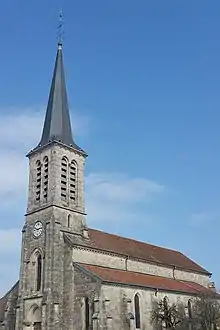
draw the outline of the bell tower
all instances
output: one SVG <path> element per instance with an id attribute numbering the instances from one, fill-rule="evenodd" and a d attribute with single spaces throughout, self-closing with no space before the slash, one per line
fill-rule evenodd
<path id="1" fill-rule="evenodd" d="M 72 230 L 78 231 L 80 226 L 84 221 L 84 165 L 86 154 L 83 150 L 76 145 L 73 139 L 68 105 L 64 71 L 62 49 L 62 44 L 59 42 L 50 92 L 41 140 L 37 147 L 31 151 L 28 155 L 30 167 L 29 178 L 28 214 L 35 212 L 40 209 L 44 209 L 53 206 L 62 208 L 62 213 L 65 208 L 67 212 L 70 212 L 72 219 L 65 221 L 65 217 L 60 217 L 63 226 L 71 225 Z"/>
<path id="2" fill-rule="evenodd" d="M 62 292 L 63 260 L 63 239 L 62 232 L 70 232 L 77 237 L 82 236 L 85 228 L 84 189 L 84 166 L 86 154 L 74 141 L 72 133 L 67 97 L 63 59 L 63 43 L 59 41 L 47 108 L 42 134 L 39 144 L 27 155 L 29 162 L 29 178 L 28 201 L 26 219 L 22 234 L 21 264 L 19 286 L 19 295 L 16 322 L 16 330 L 31 329 L 41 330 L 60 329 L 59 322 L 60 313 L 59 308 Z"/>

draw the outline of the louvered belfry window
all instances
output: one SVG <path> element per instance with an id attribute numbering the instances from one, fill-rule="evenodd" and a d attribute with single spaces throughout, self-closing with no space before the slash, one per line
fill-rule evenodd
<path id="1" fill-rule="evenodd" d="M 44 170 L 43 176 L 44 174 L 43 181 L 43 195 L 45 200 L 47 200 L 48 192 L 48 169 L 49 163 L 48 164 L 48 159 L 47 155 L 44 159 L 43 166 L 43 172 Z"/>
<path id="2" fill-rule="evenodd" d="M 76 189 L 77 173 L 77 165 L 75 161 L 71 161 L 69 173 L 69 179 L 70 177 L 69 185 L 70 199 L 74 204 L 76 201 Z"/>
<path id="3" fill-rule="evenodd" d="M 66 157 L 63 157 L 61 161 L 61 198 L 65 200 L 67 199 L 67 187 L 68 181 L 67 183 L 68 179 L 68 161 Z"/>
<path id="4" fill-rule="evenodd" d="M 42 175 L 41 170 L 41 162 L 38 160 L 36 163 L 36 201 L 40 201 L 41 191 L 41 173 Z"/>

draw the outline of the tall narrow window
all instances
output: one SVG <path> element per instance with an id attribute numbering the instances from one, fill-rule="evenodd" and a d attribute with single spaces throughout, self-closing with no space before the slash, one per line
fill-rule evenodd
<path id="1" fill-rule="evenodd" d="M 85 299 L 85 329 L 88 330 L 89 330 L 90 322 L 90 311 L 89 300 L 87 296 Z"/>
<path id="2" fill-rule="evenodd" d="M 61 198 L 64 200 L 68 199 L 67 198 L 67 184 L 68 176 L 67 178 L 68 172 L 67 174 L 68 166 L 68 161 L 66 157 L 63 157 L 61 161 Z"/>
<path id="3" fill-rule="evenodd" d="M 43 189 L 43 195 L 45 200 L 47 200 L 48 192 L 48 157 L 45 157 L 44 160 L 44 164 L 43 162 L 44 167 L 43 168 L 44 171 L 43 186 L 44 184 Z"/>
<path id="4" fill-rule="evenodd" d="M 191 321 L 192 318 L 192 304 L 191 300 L 188 300 L 188 316 Z"/>
<path id="5" fill-rule="evenodd" d="M 141 325 L 140 318 L 140 301 L 139 296 L 137 293 L 134 298 L 135 314 L 135 321 L 136 329 L 140 329 L 140 323 Z"/>
<path id="6" fill-rule="evenodd" d="M 75 203 L 76 201 L 76 188 L 77 172 L 77 165 L 75 161 L 72 161 L 70 165 L 70 200 Z"/>
<path id="7" fill-rule="evenodd" d="M 193 330 L 193 322 L 192 307 L 192 302 L 189 298 L 188 303 L 188 311 L 189 325 L 189 330 Z"/>
<path id="8" fill-rule="evenodd" d="M 38 161 L 36 163 L 36 201 L 40 201 L 41 189 L 41 163 L 42 162 Z"/>
<path id="9" fill-rule="evenodd" d="M 40 291 L 41 287 L 42 275 L 42 257 L 40 253 L 37 258 L 37 274 L 36 281 L 37 281 L 36 285 L 37 283 L 36 287 L 37 291 Z"/>
<path id="10" fill-rule="evenodd" d="M 71 226 L 71 215 L 69 213 L 67 223 L 68 228 L 72 227 Z"/>

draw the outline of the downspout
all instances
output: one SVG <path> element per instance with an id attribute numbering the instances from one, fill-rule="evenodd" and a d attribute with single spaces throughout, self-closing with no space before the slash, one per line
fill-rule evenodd
<path id="1" fill-rule="evenodd" d="M 174 264 L 173 269 L 173 278 L 175 281 L 175 272 L 176 266 Z"/>

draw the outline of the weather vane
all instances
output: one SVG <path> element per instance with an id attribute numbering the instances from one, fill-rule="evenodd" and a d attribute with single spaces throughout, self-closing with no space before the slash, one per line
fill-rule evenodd
<path id="1" fill-rule="evenodd" d="M 58 44 L 61 45 L 62 45 L 63 38 L 64 32 L 63 28 L 64 26 L 63 15 L 62 8 L 59 15 L 59 23 L 57 31 L 58 37 Z"/>

